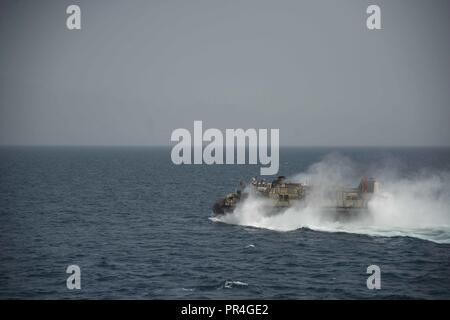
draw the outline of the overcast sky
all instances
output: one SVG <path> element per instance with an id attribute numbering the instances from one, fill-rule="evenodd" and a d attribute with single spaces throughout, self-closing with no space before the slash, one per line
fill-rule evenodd
<path id="1" fill-rule="evenodd" d="M 279 128 L 281 144 L 306 146 L 401 145 L 450 145 L 450 1 L 400 0 L 391 1 L 331 0 L 245 0 L 49 1 L 2 1 L 0 8 L 0 144 L 151 145 L 169 144 L 172 130 L 182 127 L 192 130 L 194 120 L 203 120 L 204 128 Z M 78 3 L 82 12 L 82 31 L 69 31 L 66 27 L 66 6 Z M 369 4 L 378 4 L 381 8 L 382 30 L 371 31 L 366 28 L 366 9 Z"/>

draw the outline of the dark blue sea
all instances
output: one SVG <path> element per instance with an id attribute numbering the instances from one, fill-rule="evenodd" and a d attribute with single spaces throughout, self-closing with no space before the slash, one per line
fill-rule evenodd
<path id="1" fill-rule="evenodd" d="M 2 147 L 0 151 L 0 298 L 59 299 L 356 299 L 414 298 L 425 299 L 450 299 L 450 148 L 281 148 L 279 174 L 296 179 L 338 179 L 348 185 L 357 185 L 362 175 L 377 176 L 384 196 L 374 203 L 371 219 L 355 222 L 340 222 L 317 219 L 311 211 L 296 211 L 273 217 L 263 217 L 249 209 L 240 216 L 227 220 L 211 219 L 213 202 L 218 198 L 235 190 L 241 179 L 248 179 L 259 174 L 260 165 L 172 165 L 169 147 Z M 81 290 L 68 290 L 66 286 L 66 268 L 73 263 L 81 268 Z M 378 265 L 381 271 L 381 290 L 369 290 L 366 285 L 368 265 Z"/>

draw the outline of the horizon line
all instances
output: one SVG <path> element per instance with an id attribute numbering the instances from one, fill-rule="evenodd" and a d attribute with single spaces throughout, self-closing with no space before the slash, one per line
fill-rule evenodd
<path id="1" fill-rule="evenodd" d="M 0 144 L 0 148 L 9 147 L 103 147 L 101 148 L 108 147 L 132 148 L 141 147 L 141 148 L 148 147 L 165 147 L 169 148 L 175 146 L 176 144 L 170 145 L 172 144 L 127 144 L 129 145 L 121 144 Z M 280 148 L 450 148 L 450 145 L 294 145 L 287 144 L 283 145 L 279 145 Z M 247 144 L 245 147 L 249 147 Z M 207 144 L 203 145 L 206 146 Z"/>

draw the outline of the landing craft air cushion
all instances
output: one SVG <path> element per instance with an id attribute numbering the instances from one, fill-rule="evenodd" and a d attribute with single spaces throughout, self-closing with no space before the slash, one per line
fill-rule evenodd
<path id="1" fill-rule="evenodd" d="M 245 184 L 241 182 L 240 190 L 229 194 L 225 197 L 217 200 L 213 206 L 213 211 L 214 215 L 218 216 L 234 212 L 237 206 L 248 198 L 251 192 L 258 198 L 267 199 L 269 212 L 274 213 L 281 212 L 286 209 L 293 206 L 305 206 L 313 204 L 325 211 L 331 211 L 348 217 L 356 213 L 367 211 L 369 201 L 379 188 L 379 183 L 372 178 L 363 178 L 357 188 L 341 188 L 343 187 L 322 189 L 318 186 L 312 186 L 302 183 L 287 182 L 284 176 L 279 176 L 276 180 L 269 182 L 252 178 L 250 185 L 247 189 Z"/>

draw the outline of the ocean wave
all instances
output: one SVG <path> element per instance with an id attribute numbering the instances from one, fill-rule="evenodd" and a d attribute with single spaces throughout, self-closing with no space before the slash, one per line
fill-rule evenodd
<path id="1" fill-rule="evenodd" d="M 249 284 L 241 281 L 230 281 L 228 280 L 223 283 L 223 288 L 228 289 L 234 288 L 237 287 L 247 287 L 248 285 Z"/>

